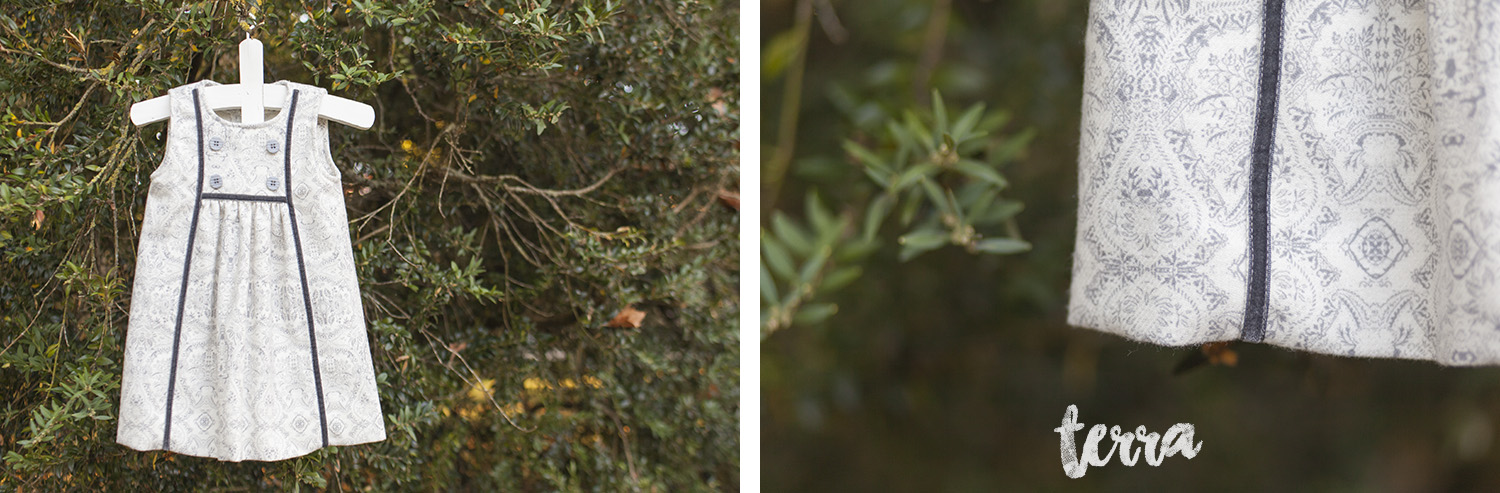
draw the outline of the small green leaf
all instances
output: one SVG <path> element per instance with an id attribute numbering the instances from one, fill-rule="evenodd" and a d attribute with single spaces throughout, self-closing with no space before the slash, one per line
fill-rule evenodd
<path id="1" fill-rule="evenodd" d="M 903 226 L 909 226 L 915 218 L 921 204 L 921 196 L 923 192 L 915 188 L 910 190 L 902 200 L 899 222 Z"/>
<path id="2" fill-rule="evenodd" d="M 974 249 L 980 252 L 995 254 L 1013 254 L 1027 251 L 1031 249 L 1031 245 L 1027 242 L 1010 238 L 987 238 L 976 243 Z"/>
<path id="3" fill-rule="evenodd" d="M 992 224 L 1007 220 L 1013 217 L 1024 209 L 1024 203 L 1012 200 L 1001 200 L 991 205 L 989 210 L 983 215 L 983 221 L 976 221 L 976 224 Z"/>
<path id="4" fill-rule="evenodd" d="M 809 191 L 805 199 L 807 213 L 820 244 L 829 243 L 836 239 L 843 228 L 840 220 L 833 215 L 820 201 L 815 191 Z"/>
<path id="5" fill-rule="evenodd" d="M 926 152 L 930 153 L 935 152 L 934 136 L 924 123 L 922 123 L 918 115 L 911 110 L 907 110 L 904 114 L 904 123 L 913 136 L 923 147 Z"/>
<path id="6" fill-rule="evenodd" d="M 893 205 L 894 199 L 892 195 L 888 194 L 881 194 L 869 204 L 866 214 L 862 237 L 867 240 L 872 240 L 878 231 L 880 225 L 889 213 Z"/>
<path id="7" fill-rule="evenodd" d="M 889 177 L 879 175 L 878 172 L 871 168 L 867 167 L 862 169 L 870 179 L 878 184 L 883 188 L 889 188 L 890 184 Z"/>
<path id="8" fill-rule="evenodd" d="M 769 265 L 771 271 L 783 278 L 791 279 L 795 274 L 795 270 L 794 263 L 791 257 L 783 246 L 777 243 L 775 239 L 767 235 L 763 230 L 761 243 L 764 263 Z"/>
<path id="9" fill-rule="evenodd" d="M 789 250 L 803 256 L 811 254 L 813 249 L 813 244 L 807 233 L 782 212 L 778 211 L 773 214 L 772 221 L 772 228 L 778 238 L 783 242 Z"/>
<path id="10" fill-rule="evenodd" d="M 830 303 L 809 303 L 801 307 L 793 318 L 795 323 L 801 325 L 813 325 L 825 321 L 838 311 L 837 305 Z"/>
<path id="11" fill-rule="evenodd" d="M 935 164 L 928 163 L 924 163 L 908 169 L 891 182 L 890 188 L 894 191 L 899 192 L 909 185 L 927 178 L 938 170 Z"/>
<path id="12" fill-rule="evenodd" d="M 799 281 L 803 284 L 811 284 L 822 269 L 832 254 L 832 248 L 829 246 L 823 246 L 813 255 L 808 260 L 802 267 L 799 277 Z"/>
<path id="13" fill-rule="evenodd" d="M 892 174 L 891 168 L 881 158 L 859 144 L 853 141 L 846 140 L 843 145 L 845 150 L 858 161 L 867 167 L 877 171 L 882 175 L 888 175 Z"/>
<path id="14" fill-rule="evenodd" d="M 937 89 L 932 89 L 932 104 L 934 115 L 934 121 L 938 134 L 946 135 L 948 132 L 948 125 L 947 112 L 945 104 L 940 93 Z"/>
<path id="15" fill-rule="evenodd" d="M 895 138 L 898 144 L 898 150 L 907 151 L 911 150 L 916 144 L 913 137 L 906 128 L 893 119 L 886 121 L 886 128 L 888 133 Z M 897 160 L 896 168 L 900 168 L 899 163 L 904 162 L 901 160 Z"/>
<path id="16" fill-rule="evenodd" d="M 835 254 L 834 259 L 841 262 L 852 262 L 860 260 L 877 250 L 881 243 L 874 239 L 862 239 L 841 244 Z"/>
<path id="17" fill-rule="evenodd" d="M 319 488 L 326 488 L 328 484 L 326 479 L 322 475 L 315 471 L 310 470 L 303 473 L 301 479 L 304 482 L 312 486 Z"/>
<path id="18" fill-rule="evenodd" d="M 949 233 L 934 228 L 918 230 L 903 236 L 899 239 L 902 249 L 899 255 L 900 260 L 905 261 L 922 253 L 941 247 L 949 241 Z"/>
<path id="19" fill-rule="evenodd" d="M 986 165 L 977 161 L 966 159 L 962 159 L 955 163 L 955 168 L 962 173 L 972 178 L 982 180 L 993 184 L 998 187 L 1003 188 L 1008 186 L 1008 183 L 998 172 Z"/>
<path id="20" fill-rule="evenodd" d="M 948 210 L 955 216 L 957 223 L 962 224 L 967 224 L 964 213 L 951 189 L 943 189 L 946 194 L 944 202 Z"/>
<path id="21" fill-rule="evenodd" d="M 926 228 L 914 231 L 900 237 L 899 243 L 903 245 L 920 247 L 933 248 L 940 246 L 947 242 L 949 236 L 947 232 L 934 228 Z"/>
<path id="22" fill-rule="evenodd" d="M 862 275 L 862 269 L 858 266 L 846 266 L 835 269 L 826 276 L 819 287 L 819 291 L 825 294 L 834 292 L 848 285 L 857 279 Z"/>
<path id="23" fill-rule="evenodd" d="M 964 112 L 953 126 L 950 132 L 954 139 L 960 142 L 967 140 L 982 114 L 985 107 L 983 103 L 977 103 Z"/>
<path id="24" fill-rule="evenodd" d="M 761 277 L 760 281 L 763 298 L 767 303 L 776 303 L 779 297 L 775 284 L 774 279 L 762 262 L 760 273 Z"/>
<path id="25" fill-rule="evenodd" d="M 941 213 L 948 215 L 954 214 L 945 198 L 946 194 L 933 180 L 925 179 L 921 181 L 922 188 L 928 199 L 931 203 L 938 207 Z"/>
<path id="26" fill-rule="evenodd" d="M 998 193 L 992 188 L 987 187 L 978 193 L 968 204 L 967 211 L 967 215 L 978 224 L 978 221 L 985 218 L 985 213 L 989 211 L 992 203 L 998 197 Z"/>

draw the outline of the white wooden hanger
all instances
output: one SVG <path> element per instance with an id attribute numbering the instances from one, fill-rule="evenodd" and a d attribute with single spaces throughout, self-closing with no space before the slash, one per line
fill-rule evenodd
<path id="1" fill-rule="evenodd" d="M 264 121 L 265 108 L 279 109 L 288 99 L 285 86 L 263 84 L 263 44 L 247 34 L 247 38 L 239 44 L 240 84 L 221 84 L 204 87 L 200 93 L 211 110 L 240 108 L 241 121 L 245 123 L 256 123 Z M 371 127 L 374 122 L 374 109 L 369 105 L 329 94 L 323 97 L 319 117 L 363 130 Z M 139 127 L 168 119 L 170 115 L 169 96 L 162 96 L 133 104 L 130 109 L 131 121 Z"/>

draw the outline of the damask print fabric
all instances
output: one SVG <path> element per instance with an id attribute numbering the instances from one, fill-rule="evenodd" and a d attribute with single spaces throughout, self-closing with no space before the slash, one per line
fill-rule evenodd
<path id="1" fill-rule="evenodd" d="M 1078 225 L 1068 323 L 1170 347 L 1239 339 L 1328 354 L 1432 360 L 1448 366 L 1500 364 L 1500 105 L 1500 2 L 1470 0 L 1180 1 L 1094 0 L 1089 15 L 1080 152 Z"/>
<path id="2" fill-rule="evenodd" d="M 330 155 L 326 123 L 317 118 L 325 89 L 281 80 L 289 99 L 279 112 L 262 123 L 244 123 L 217 114 L 201 100 L 199 89 L 216 83 L 202 80 L 169 91 L 172 111 L 164 160 L 153 173 L 141 231 L 124 358 L 117 443 L 139 450 L 164 450 L 231 461 L 287 459 L 331 445 L 348 445 L 383 440 L 385 434 L 356 277 L 339 172 Z"/>

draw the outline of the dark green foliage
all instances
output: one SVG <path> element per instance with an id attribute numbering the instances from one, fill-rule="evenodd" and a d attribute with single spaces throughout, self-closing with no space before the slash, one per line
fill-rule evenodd
<path id="1" fill-rule="evenodd" d="M 737 214 L 716 199 L 737 182 L 737 5 L 714 1 L 316 1 L 6 1 L 0 12 L 0 346 L 0 490 L 279 489 L 665 491 L 733 489 L 738 482 Z M 150 173 L 162 157 L 164 123 L 137 129 L 128 122 L 128 105 L 200 78 L 236 83 L 236 46 L 254 15 L 253 33 L 266 44 L 267 79 L 311 83 L 376 107 L 376 126 L 363 132 L 335 125 L 330 133 L 346 189 L 356 258 L 389 438 L 376 444 L 328 449 L 279 463 L 230 463 L 160 452 L 137 453 L 112 442 L 136 242 Z M 640 328 L 605 326 L 627 306 L 646 312 Z"/>
<path id="2" fill-rule="evenodd" d="M 847 156 L 870 182 L 867 204 L 847 206 L 849 213 L 837 216 L 810 191 L 806 203 L 807 223 L 803 227 L 779 210 L 771 213 L 771 231 L 762 231 L 761 243 L 763 258 L 761 273 L 763 336 L 794 324 L 809 325 L 823 322 L 839 311 L 836 304 L 816 299 L 839 290 L 861 276 L 863 268 L 855 264 L 883 246 L 880 233 L 887 220 L 896 224 L 901 233 L 892 243 L 899 247 L 899 260 L 905 261 L 947 245 L 961 246 L 971 253 L 1012 254 L 1029 250 L 1030 244 L 1021 239 L 1014 218 L 1023 204 L 1001 196 L 1009 184 L 997 168 L 1015 158 L 1030 138 L 1029 132 L 1016 136 L 991 136 L 1009 117 L 1003 113 L 985 113 L 983 104 L 976 104 L 951 118 L 940 94 L 934 91 L 931 112 L 904 111 L 902 117 L 870 122 L 878 129 L 871 148 L 853 139 L 842 143 Z M 841 182 L 837 188 L 847 187 L 849 182 Z"/>

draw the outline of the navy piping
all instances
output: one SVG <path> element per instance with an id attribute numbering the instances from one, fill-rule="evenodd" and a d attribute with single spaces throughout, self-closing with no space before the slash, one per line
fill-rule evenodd
<path id="1" fill-rule="evenodd" d="M 192 92 L 194 103 L 195 123 L 197 128 L 198 158 L 197 178 L 193 211 L 190 222 L 190 228 L 183 268 L 183 273 L 179 293 L 179 301 L 175 324 L 166 400 L 162 449 L 170 449 L 172 414 L 175 389 L 175 383 L 179 360 L 181 331 L 185 307 L 186 291 L 188 286 L 196 233 L 203 195 L 202 190 L 204 171 L 204 145 L 201 106 L 199 99 L 199 91 L 196 87 Z"/>
<path id="2" fill-rule="evenodd" d="M 1281 64 L 1283 33 L 1284 0 L 1267 0 L 1264 9 L 1259 91 L 1251 160 L 1250 207 L 1250 258 L 1248 287 L 1245 313 L 1241 336 L 1242 341 L 1261 342 L 1265 335 L 1268 307 L 1269 230 L 1268 202 Z"/>
<path id="3" fill-rule="evenodd" d="M 212 200 L 250 201 L 269 202 L 276 202 L 283 203 L 287 202 L 287 198 L 280 196 L 246 195 L 244 194 L 203 194 L 201 198 Z"/>
<path id="4" fill-rule="evenodd" d="M 294 89 L 287 120 L 286 141 L 284 156 L 285 196 L 294 242 L 308 326 L 312 363 L 322 436 L 322 447 L 329 445 L 325 403 L 320 371 L 313 314 L 303 252 L 292 197 L 291 158 L 291 139 L 299 92 Z"/>

